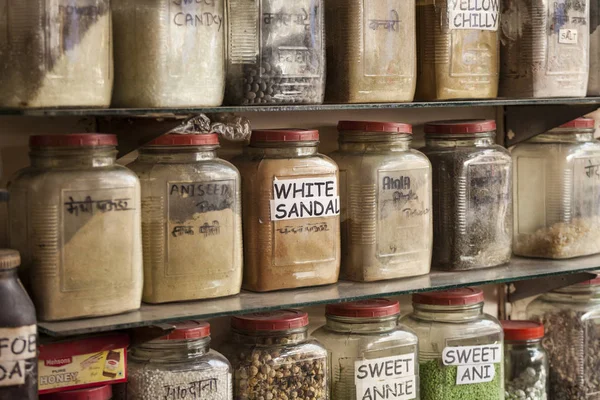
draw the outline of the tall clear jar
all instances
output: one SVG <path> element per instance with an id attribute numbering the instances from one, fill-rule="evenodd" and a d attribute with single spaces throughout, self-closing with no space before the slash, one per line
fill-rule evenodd
<path id="1" fill-rule="evenodd" d="M 340 149 L 330 155 L 340 168 L 342 260 L 341 277 L 356 281 L 372 281 L 427 274 L 430 270 L 432 243 L 432 206 L 431 165 L 427 157 L 418 151 L 410 149 L 413 129 L 410 125 L 399 123 L 340 121 L 338 125 Z M 373 204 L 365 204 L 365 199 L 369 199 Z"/>
<path id="2" fill-rule="evenodd" d="M 5 0 L 0 5 L 0 86 L 2 90 L 0 97 L 0 107 L 7 108 L 88 107 L 109 107 L 113 83 L 113 48 L 110 4 L 109 0 L 27 0 Z"/>
<path id="3" fill-rule="evenodd" d="M 326 97 L 328 101 L 342 103 L 401 102 L 412 101 L 415 93 L 416 83 L 416 48 L 415 1 L 388 0 L 382 1 L 354 0 L 325 0 L 327 33 L 327 62 L 328 68 Z"/>
<path id="4" fill-rule="evenodd" d="M 338 182 L 338 167 L 331 159 L 318 153 L 319 132 L 311 130 L 261 130 L 252 132 L 251 142 L 244 155 L 232 160 L 241 173 L 243 192 L 244 266 L 243 288 L 259 292 L 328 284 L 337 282 L 340 268 L 340 204 Z"/>
<path id="5" fill-rule="evenodd" d="M 225 102 L 229 105 L 291 104 L 320 104 L 324 101 L 326 68 L 325 59 L 324 10 L 323 0 L 229 0 L 227 4 L 228 30 L 227 80 Z"/>
<path id="6" fill-rule="evenodd" d="M 147 328 L 137 333 L 140 344 L 130 349 L 127 367 L 128 371 L 127 400 L 199 399 L 208 400 L 232 400 L 232 372 L 230 363 L 224 356 L 210 348 L 210 324 L 200 321 L 187 321 L 174 324 L 173 329 L 168 335 L 150 340 L 143 339 L 152 334 L 152 328 Z"/>
<path id="7" fill-rule="evenodd" d="M 342 400 L 368 399 L 376 397 L 375 393 L 386 393 L 396 399 L 419 399 L 419 387 L 418 342 L 417 337 L 410 329 L 398 324 L 400 309 L 398 301 L 383 299 L 370 300 L 330 305 L 326 306 L 326 324 L 314 332 L 313 336 L 327 348 L 329 354 L 331 399 Z"/>
<path id="8" fill-rule="evenodd" d="M 515 175 L 514 196 L 515 203 L 514 226 L 514 253 L 523 256 L 562 259 L 600 253 L 600 242 L 598 238 L 600 234 L 600 142 L 594 139 L 594 127 L 595 123 L 593 119 L 579 118 L 515 146 L 512 152 Z"/>
<path id="9" fill-rule="evenodd" d="M 327 350 L 316 340 L 308 337 L 308 316 L 305 312 L 294 310 L 281 310 L 277 311 L 251 314 L 231 318 L 232 334 L 231 343 L 227 349 L 228 357 L 232 364 L 234 373 L 234 399 L 239 400 L 258 400 L 269 399 L 274 395 L 273 400 L 280 398 L 299 399 L 329 400 L 329 392 Z"/>
<path id="10" fill-rule="evenodd" d="M 224 0 L 146 0 L 142 2 L 135 0 L 120 0 L 112 2 L 115 56 L 115 80 L 113 102 L 113 106 L 137 108 L 218 106 L 222 104 L 225 87 L 225 37 L 227 28 L 224 12 Z"/>
<path id="11" fill-rule="evenodd" d="M 473 288 L 466 288 L 439 292 L 413 294 L 413 312 L 401 318 L 400 322 L 416 333 L 419 341 L 419 360 L 420 396 L 421 400 L 504 400 L 503 330 L 499 322 L 493 317 L 483 312 L 484 298 L 482 290 Z"/>
<path id="12" fill-rule="evenodd" d="M 34 135 L 30 139 L 31 166 L 16 172 L 9 184 L 9 231 L 11 247 L 20 250 L 23 260 L 23 274 L 27 278 L 26 285 L 31 287 L 31 292 L 40 320 L 53 321 L 117 314 L 138 309 L 141 301 L 143 273 L 141 235 L 140 184 L 136 174 L 116 163 L 116 136 L 100 134 Z"/>
<path id="13" fill-rule="evenodd" d="M 464 2 L 449 0 L 416 0 L 417 16 L 417 60 L 418 64 L 417 75 L 417 89 L 416 98 L 420 100 L 442 100 L 464 98 L 496 98 L 498 91 L 499 64 L 499 33 L 500 1 L 475 0 Z"/>
<path id="14" fill-rule="evenodd" d="M 549 292 L 540 296 L 527 306 L 527 318 L 541 322 L 545 325 L 546 334 L 543 344 L 549 354 L 550 370 L 550 388 L 551 398 L 558 400 L 582 400 L 596 399 L 600 394 L 600 279 L 596 278 L 589 281 Z"/>
<path id="15" fill-rule="evenodd" d="M 241 180 L 239 172 L 232 164 L 217 157 L 216 151 L 219 146 L 219 140 L 216 134 L 187 135 L 169 134 L 156 139 L 140 149 L 139 158 L 129 166 L 139 176 L 141 183 L 142 213 L 142 229 L 144 252 L 144 283 L 143 302 L 159 303 L 219 297 L 237 294 L 241 288 L 243 258 L 241 208 Z"/>

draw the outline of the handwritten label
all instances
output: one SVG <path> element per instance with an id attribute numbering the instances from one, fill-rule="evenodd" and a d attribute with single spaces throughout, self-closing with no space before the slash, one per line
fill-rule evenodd
<path id="1" fill-rule="evenodd" d="M 499 22 L 499 0 L 448 0 L 448 25 L 450 30 L 484 30 L 497 31 Z"/>
<path id="2" fill-rule="evenodd" d="M 37 358 L 37 329 L 36 325 L 31 325 L 13 328 L 0 328 L 0 387 L 21 385 L 25 383 L 27 367 L 26 361 Z"/>
<path id="3" fill-rule="evenodd" d="M 133 208 L 129 208 L 132 202 L 131 198 L 98 199 L 95 199 L 90 196 L 86 196 L 84 200 L 76 199 L 72 196 L 68 196 L 68 201 L 64 203 L 67 212 L 72 215 L 78 217 L 83 214 L 88 214 L 93 215 L 98 212 L 101 213 L 127 211 L 135 210 Z"/>
<path id="4" fill-rule="evenodd" d="M 338 194 L 338 185 L 336 177 L 335 176 L 328 178 L 307 178 L 279 180 L 275 178 L 273 184 L 273 194 L 274 198 L 271 202 L 271 220 L 275 221 L 336 216 L 340 214 L 340 200 Z"/>
<path id="5" fill-rule="evenodd" d="M 445 366 L 458 366 L 456 385 L 483 383 L 484 382 L 491 382 L 495 376 L 495 371 L 494 364 L 499 364 L 502 360 L 502 353 L 503 349 L 501 344 L 495 344 L 491 345 L 468 346 L 448 347 L 444 348 L 442 355 L 442 361 Z"/>
<path id="6" fill-rule="evenodd" d="M 405 355 L 355 361 L 354 369 L 355 373 L 356 397 L 357 400 L 391 399 L 398 400 L 408 400 L 416 398 L 418 383 L 415 376 L 415 353 Z"/>
<path id="7" fill-rule="evenodd" d="M 566 28 L 564 29 L 560 29 L 559 31 L 559 35 L 558 37 L 559 43 L 566 44 L 577 44 L 578 40 L 578 31 L 575 29 L 570 29 Z"/>
<path id="8" fill-rule="evenodd" d="M 230 389 L 225 385 L 229 378 L 225 382 L 222 377 L 214 377 L 216 378 L 211 378 L 171 385 L 167 385 L 163 386 L 163 393 L 161 393 L 160 398 L 167 400 L 200 399 L 206 398 L 205 396 L 216 395 L 220 393 L 224 395 L 228 393 Z"/>
<path id="9" fill-rule="evenodd" d="M 219 9 L 217 0 L 172 0 L 170 3 L 170 9 L 171 19 L 174 25 L 178 27 L 191 27 L 195 28 L 202 27 L 213 29 L 219 32 L 223 29 L 223 16 L 222 9 Z"/>
<path id="10" fill-rule="evenodd" d="M 579 158 L 574 160 L 573 194 L 573 215 L 577 218 L 594 218 L 600 216 L 600 158 Z"/>
<path id="11" fill-rule="evenodd" d="M 389 32 L 399 32 L 400 26 L 400 18 L 398 12 L 394 9 L 392 9 L 388 19 L 368 19 L 368 26 L 370 30 L 376 31 L 380 29 L 383 29 Z"/>

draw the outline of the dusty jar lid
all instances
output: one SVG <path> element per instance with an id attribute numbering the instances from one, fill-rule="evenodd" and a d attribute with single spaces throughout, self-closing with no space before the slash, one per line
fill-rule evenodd
<path id="1" fill-rule="evenodd" d="M 470 288 L 459 288 L 461 289 L 456 289 L 438 292 L 417 293 L 413 295 L 412 299 L 413 303 L 419 304 L 430 305 L 453 306 L 470 305 L 481 303 L 485 300 L 482 289 Z"/>
<path id="2" fill-rule="evenodd" d="M 287 310 L 281 310 L 270 312 L 254 313 L 241 316 L 232 317 L 231 324 L 232 328 L 241 330 L 254 331 L 281 331 L 301 328 L 308 325 L 308 314 L 302 311 L 289 309 Z"/>
<path id="3" fill-rule="evenodd" d="M 20 253 L 18 251 L 10 249 L 0 249 L 0 270 L 8 270 L 17 268 L 21 263 Z"/>
<path id="4" fill-rule="evenodd" d="M 272 130 L 256 130 L 252 131 L 251 139 L 251 143 L 284 142 L 298 142 L 309 141 L 313 142 L 319 140 L 319 134 L 318 130 L 290 129 L 274 129 Z"/>
<path id="5" fill-rule="evenodd" d="M 337 128 L 340 131 L 358 131 L 367 132 L 408 134 L 412 134 L 412 125 L 409 124 L 390 122 L 356 121 L 339 121 Z"/>
<path id="6" fill-rule="evenodd" d="M 354 318 L 372 318 L 392 316 L 400 313 L 400 306 L 398 301 L 386 299 L 372 299 L 367 300 L 336 304 L 330 304 L 326 306 L 326 315 Z"/>
<path id="7" fill-rule="evenodd" d="M 112 397 L 112 388 L 109 384 L 104 386 L 70 391 L 69 391 L 44 395 L 39 398 L 42 400 L 110 400 Z"/>
<path id="8" fill-rule="evenodd" d="M 29 141 L 30 147 L 83 147 L 106 146 L 116 146 L 118 143 L 116 135 L 110 134 L 99 134 L 92 133 L 88 134 L 76 134 L 54 135 L 37 135 L 31 136 Z"/>
<path id="9" fill-rule="evenodd" d="M 593 129 L 595 126 L 595 120 L 591 118 L 586 118 L 582 117 L 566 123 L 560 126 L 559 128 L 565 128 L 586 129 Z"/>
<path id="10" fill-rule="evenodd" d="M 450 120 L 446 121 L 438 121 L 425 124 L 424 130 L 426 134 L 467 134 L 491 132 L 496 130 L 496 122 L 493 120 Z"/>
<path id="11" fill-rule="evenodd" d="M 215 145 L 219 145 L 219 139 L 217 134 L 167 134 L 155 139 L 145 146 L 194 146 Z"/>
<path id="12" fill-rule="evenodd" d="M 180 340 L 199 339 L 204 338 L 210 336 L 210 325 L 208 322 L 202 321 L 191 320 L 189 321 L 180 322 L 172 324 L 175 328 L 172 332 L 165 336 L 155 339 L 159 341 Z"/>
<path id="13" fill-rule="evenodd" d="M 504 332 L 504 336 L 505 340 L 514 341 L 536 340 L 544 337 L 544 325 L 540 323 L 532 321 L 517 321 L 503 320 L 501 322 Z"/>

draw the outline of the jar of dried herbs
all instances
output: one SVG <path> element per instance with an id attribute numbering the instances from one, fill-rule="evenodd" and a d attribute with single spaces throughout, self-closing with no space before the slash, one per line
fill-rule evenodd
<path id="1" fill-rule="evenodd" d="M 447 121 L 428 123 L 425 127 L 427 146 L 422 150 L 431 160 L 433 173 L 434 235 L 432 268 L 446 270 L 464 270 L 497 266 L 509 262 L 512 251 L 512 167 L 510 153 L 504 148 L 495 144 L 495 122 L 491 120 L 468 120 L 466 121 Z"/>
<path id="2" fill-rule="evenodd" d="M 542 344 L 548 352 L 550 365 L 550 385 L 549 392 L 553 400 L 583 400 L 596 398 L 600 393 L 600 277 L 595 279 L 549 292 L 540 296 L 527 307 L 527 318 L 544 323 L 546 334 Z"/>

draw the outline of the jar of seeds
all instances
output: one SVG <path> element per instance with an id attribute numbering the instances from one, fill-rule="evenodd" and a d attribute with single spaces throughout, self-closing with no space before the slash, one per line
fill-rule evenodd
<path id="1" fill-rule="evenodd" d="M 144 338 L 152 337 L 152 328 L 145 328 L 135 333 L 141 343 L 131 349 L 128 361 L 128 371 L 127 400 L 193 399 L 214 400 L 232 400 L 231 379 L 231 367 L 226 358 L 219 353 L 210 349 L 210 326 L 207 322 L 195 321 L 189 321 L 174 324 L 173 329 L 168 335 L 144 342 Z"/>
<path id="2" fill-rule="evenodd" d="M 232 344 L 228 352 L 234 371 L 234 399 L 239 400 L 275 400 L 298 399 L 324 400 L 329 398 L 327 352 L 323 346 L 314 339 L 308 339 L 308 315 L 304 312 L 293 310 L 281 310 L 273 312 L 258 313 L 232 318 Z"/>
<path id="3" fill-rule="evenodd" d="M 228 38 L 228 57 L 226 93 L 225 102 L 230 105 L 287 104 L 319 104 L 323 102 L 325 89 L 325 61 L 324 6 L 321 0 L 231 0 L 227 2 L 229 23 Z"/>
<path id="4" fill-rule="evenodd" d="M 550 387 L 549 392 L 553 400 L 582 400 L 596 399 L 600 394 L 600 277 L 589 281 L 552 291 L 542 295 L 532 302 L 527 309 L 527 318 L 544 323 L 546 334 L 542 344 L 549 354 L 550 372 Z"/>
<path id="5" fill-rule="evenodd" d="M 433 211 L 434 231 L 432 268 L 453 271 L 497 266 L 509 262 L 512 251 L 512 167 L 510 153 L 504 148 L 495 144 L 496 124 L 493 120 L 469 120 L 465 121 L 447 121 L 428 123 L 425 128 L 427 146 L 422 150 L 429 158 L 432 164 L 433 178 Z"/>
<path id="6" fill-rule="evenodd" d="M 542 340 L 544 336 L 544 327 L 540 322 L 524 321 L 502 321 L 505 341 L 505 400 L 548 400 L 548 386 L 549 368 L 547 352 L 542 345 Z"/>

